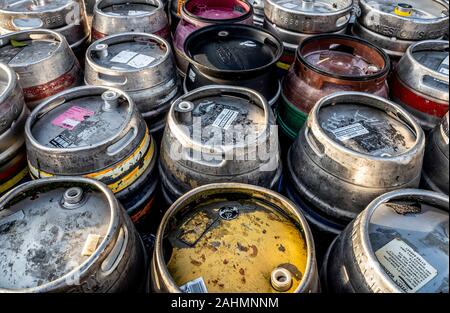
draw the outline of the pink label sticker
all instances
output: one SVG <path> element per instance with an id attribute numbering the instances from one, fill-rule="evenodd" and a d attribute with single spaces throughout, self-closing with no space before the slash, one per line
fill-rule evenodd
<path id="1" fill-rule="evenodd" d="M 52 124 L 56 126 L 70 130 L 72 130 L 79 124 L 87 118 L 95 114 L 95 112 L 78 106 L 73 106 L 60 115 L 52 121 Z"/>

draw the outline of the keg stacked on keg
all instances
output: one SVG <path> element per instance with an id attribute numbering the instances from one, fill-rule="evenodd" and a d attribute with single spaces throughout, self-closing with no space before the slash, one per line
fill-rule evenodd
<path id="1" fill-rule="evenodd" d="M 442 40 L 448 26 L 448 1 L 334 0 L 3 0 L 0 9 L 0 292 L 19 292 L 157 292 L 310 293 L 321 292 L 448 292 L 448 196 L 449 192 L 448 41 Z"/>
<path id="2" fill-rule="evenodd" d="M 295 53 L 299 44 L 307 38 L 318 34 L 331 33 L 345 33 L 347 25 L 350 19 L 353 2 L 352 0 L 291 0 L 287 1 L 283 0 L 267 0 L 264 9 L 265 14 L 264 27 L 265 28 L 275 34 L 283 41 L 284 47 L 284 54 L 278 65 L 283 70 L 288 70 L 290 66 L 295 60 Z"/>
<path id="3" fill-rule="evenodd" d="M 360 13 L 351 31 L 354 35 L 369 41 L 386 51 L 393 61 L 398 61 L 404 54 L 410 45 L 418 41 L 430 39 L 441 39 L 449 29 L 449 6 L 448 2 L 437 0 L 424 1 L 420 0 L 410 0 L 397 2 L 388 0 L 377 0 L 373 1 L 365 0 L 359 0 Z"/>
<path id="4" fill-rule="evenodd" d="M 0 196 L 8 191 L 20 183 L 28 177 L 28 172 L 25 149 L 25 138 L 24 134 L 25 122 L 29 114 L 17 77 L 14 71 L 5 64 L 0 62 Z"/>
<path id="5" fill-rule="evenodd" d="M 24 30 L 33 29 L 47 29 L 55 31 L 63 35 L 77 56 L 82 60 L 90 35 L 90 31 L 85 11 L 84 1 L 80 0 L 26 0 L 22 1 L 6 0 L 0 8 L 0 33 L 3 34 Z"/>

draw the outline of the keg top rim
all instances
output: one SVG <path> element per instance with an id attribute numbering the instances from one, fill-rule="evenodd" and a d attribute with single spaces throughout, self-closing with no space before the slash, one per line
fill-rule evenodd
<path id="1" fill-rule="evenodd" d="M 82 274 L 98 261 L 104 258 L 98 251 L 103 251 L 113 240 L 118 229 L 119 219 L 119 204 L 117 200 L 110 189 L 100 182 L 92 179 L 80 177 L 55 177 L 51 178 L 45 178 L 27 182 L 18 186 L 0 198 L 0 212 L 10 205 L 14 205 L 16 202 L 10 203 L 20 196 L 24 200 L 27 196 L 26 192 L 36 190 L 51 191 L 55 189 L 47 189 L 55 186 L 55 188 L 66 186 L 69 187 L 74 185 L 86 185 L 96 190 L 104 196 L 107 204 L 105 207 L 109 208 L 109 221 L 104 238 L 98 244 L 95 252 L 86 259 L 83 263 L 76 266 L 75 268 L 54 280 L 49 281 L 39 286 L 26 288 L 8 289 L 0 288 L 0 290 L 7 292 L 13 292 L 17 291 L 26 292 L 40 292 L 53 289 L 65 284 L 66 280 L 73 278 L 75 273 Z"/>
<path id="2" fill-rule="evenodd" d="M 0 103 L 1 105 L 4 101 L 4 100 L 8 98 L 13 91 L 17 82 L 17 76 L 15 72 L 9 66 L 4 63 L 0 62 L 0 78 L 5 85 L 0 85 Z"/>
<path id="3" fill-rule="evenodd" d="M 45 5 L 32 6 L 36 9 L 31 11 L 31 6 L 28 6 L 25 4 L 29 3 L 33 4 L 34 0 L 23 0 L 21 1 L 15 1 L 11 3 L 4 3 L 7 5 L 0 7 L 0 12 L 6 12 L 10 14 L 18 14 L 23 13 L 31 15 L 31 14 L 36 15 L 44 13 L 57 12 L 61 10 L 75 2 L 79 2 L 79 0 L 63 0 L 43 1 Z M 20 6 L 20 8 L 16 8 L 16 6 Z"/>
<path id="4" fill-rule="evenodd" d="M 448 212 L 449 208 L 449 200 L 447 195 L 441 194 L 433 191 L 414 189 L 399 189 L 401 190 L 392 191 L 382 195 L 372 201 L 358 218 L 360 221 L 358 231 L 360 233 L 363 250 L 371 262 L 375 267 L 375 269 L 380 276 L 381 281 L 392 290 L 397 290 L 401 291 L 400 287 L 394 282 L 384 269 L 375 253 L 369 231 L 369 226 L 371 225 L 372 219 L 376 211 L 385 204 L 395 200 L 416 201 L 423 204 L 427 204 L 437 210 Z M 392 209 L 394 213 L 401 215 L 407 216 L 411 213 L 398 212 L 394 209 Z M 421 215 L 419 211 L 411 214 L 417 214 Z"/>
<path id="5" fill-rule="evenodd" d="M 268 31 L 254 26 L 235 24 L 223 24 L 219 25 L 213 25 L 201 28 L 190 34 L 186 39 L 184 46 L 189 63 L 204 73 L 220 77 L 226 76 L 237 73 L 243 76 L 256 74 L 265 71 L 275 65 L 281 57 L 283 53 L 283 44 L 280 39 Z M 240 70 L 231 70 L 216 68 L 200 63 L 194 59 L 191 45 L 198 44 L 201 39 L 211 42 L 211 40 L 204 39 L 208 36 L 221 37 L 222 32 L 227 38 L 244 40 L 244 36 L 255 41 L 259 41 L 264 46 L 270 41 L 272 47 L 277 50 L 272 51 L 272 60 L 268 63 L 259 67 Z M 233 37 L 238 35 L 238 37 Z"/>
<path id="6" fill-rule="evenodd" d="M 389 57 L 385 51 L 366 40 L 356 37 L 340 34 L 322 34 L 307 38 L 300 44 L 296 52 L 296 59 L 298 60 L 308 68 L 318 74 L 338 79 L 356 81 L 368 81 L 381 78 L 387 76 L 391 68 L 391 63 Z M 330 41 L 337 40 L 343 42 L 353 43 L 360 46 L 377 53 L 384 63 L 382 69 L 375 73 L 363 75 L 355 75 L 337 74 L 330 71 L 319 68 L 307 61 L 305 53 L 301 52 L 309 46 L 307 45 L 313 45 L 311 52 L 316 51 L 320 51 L 320 43 Z M 350 44 L 348 47 L 354 48 Z M 313 47 L 315 43 L 316 47 Z"/>
<path id="7" fill-rule="evenodd" d="M 314 133 L 318 134 L 324 140 L 335 149 L 344 153 L 362 158 L 380 162 L 389 162 L 393 160 L 403 160 L 404 157 L 424 148 L 425 142 L 425 135 L 422 129 L 415 119 L 403 108 L 390 100 L 371 94 L 360 92 L 347 92 L 337 92 L 325 97 L 318 101 L 311 111 L 307 122 L 307 126 L 314 129 Z M 386 114 L 392 113 L 397 116 L 401 115 L 401 120 L 408 123 L 410 125 L 404 127 L 412 128 L 411 130 L 414 134 L 416 138 L 413 145 L 402 153 L 392 156 L 387 157 L 377 156 L 353 150 L 341 144 L 329 136 L 320 124 L 320 110 L 325 106 L 335 105 L 344 102 L 355 102 L 355 97 L 358 97 L 363 105 L 381 109 L 386 111 Z"/>
<path id="8" fill-rule="evenodd" d="M 403 16 L 398 15 L 393 12 L 385 12 L 373 6 L 375 1 L 378 4 L 386 3 L 387 4 L 395 4 L 396 2 L 389 0 L 359 0 L 360 4 L 370 8 L 372 10 L 376 11 L 378 14 L 383 15 L 406 21 L 410 21 L 414 20 L 415 21 L 425 23 L 423 22 L 439 21 L 449 19 L 449 6 L 448 2 L 443 1 L 439 0 L 432 0 L 432 5 L 438 5 L 446 10 L 447 15 L 438 17 L 426 18 L 417 17 Z M 403 3 L 414 3 L 418 0 L 403 0 Z M 421 0 L 418 2 L 422 2 Z"/>
<path id="9" fill-rule="evenodd" d="M 185 17 L 185 18 L 199 21 L 210 24 L 227 23 L 235 23 L 246 20 L 248 18 L 253 15 L 254 10 L 253 7 L 248 0 L 226 0 L 228 1 L 245 5 L 246 12 L 240 16 L 234 18 L 220 19 L 208 18 L 202 17 L 191 12 L 189 6 L 190 4 L 195 5 L 194 1 L 199 2 L 206 0 L 187 0 L 182 7 L 181 14 L 182 18 Z M 224 0 L 220 0 L 219 3 Z"/>
<path id="10" fill-rule="evenodd" d="M 95 3 L 94 8 L 94 14 L 98 14 L 106 16 L 110 18 L 128 19 L 133 18 L 139 18 L 147 16 L 154 14 L 156 10 L 165 8 L 161 0 L 104 0 L 100 0 Z M 104 9 L 118 4 L 146 4 L 155 7 L 155 10 L 142 11 L 142 13 L 134 15 L 120 15 L 110 14 L 113 12 L 105 12 Z"/>
<path id="11" fill-rule="evenodd" d="M 146 70 L 151 69 L 164 63 L 167 58 L 172 54 L 171 45 L 164 39 L 156 35 L 147 33 L 133 32 L 128 32 L 124 33 L 116 34 L 99 39 L 91 44 L 88 48 L 86 52 L 86 60 L 95 70 L 99 70 L 105 73 L 113 75 L 115 72 L 130 73 L 141 72 Z M 137 39 L 140 38 L 147 38 L 156 42 L 162 43 L 166 50 L 164 54 L 158 62 L 154 63 L 152 62 L 146 66 L 141 68 L 131 68 L 127 69 L 117 68 L 113 69 L 110 67 L 98 64 L 92 56 L 93 53 L 95 53 L 95 47 L 100 44 L 106 44 L 109 46 L 130 42 L 138 42 Z"/>
<path id="12" fill-rule="evenodd" d="M 337 1 L 340 5 L 342 2 L 346 2 L 341 8 L 335 7 L 337 8 L 330 8 L 330 10 L 325 12 L 321 12 L 316 10 L 306 10 L 301 8 L 301 1 L 291 1 L 294 2 L 299 2 L 291 7 L 291 8 L 286 6 L 286 2 L 282 0 L 266 0 L 266 6 L 274 6 L 278 10 L 289 13 L 296 14 L 318 16 L 325 16 L 343 13 L 352 9 L 353 5 L 353 0 L 343 0 Z M 327 3 L 335 5 L 336 1 L 334 0 L 315 0 L 311 2 Z M 284 2 L 281 4 L 278 2 Z M 315 5 L 314 8 L 318 8 Z"/>
<path id="13" fill-rule="evenodd" d="M 35 108 L 27 120 L 25 126 L 25 135 L 28 143 L 42 151 L 55 154 L 61 154 L 77 152 L 96 149 L 103 147 L 107 148 L 117 142 L 128 133 L 127 129 L 130 128 L 137 127 L 137 125 L 130 125 L 130 122 L 133 118 L 136 108 L 134 102 L 128 94 L 117 88 L 104 86 L 80 86 L 60 92 L 44 101 Z M 103 93 L 108 91 L 113 91 L 121 98 L 125 99 L 129 107 L 126 117 L 121 128 L 116 131 L 115 134 L 105 139 L 94 144 L 76 147 L 56 148 L 50 147 L 38 141 L 32 129 L 35 123 L 46 114 L 62 105 L 67 104 L 67 100 L 74 100 L 84 97 L 91 97 L 95 91 L 95 96 L 100 98 Z"/>
<path id="14" fill-rule="evenodd" d="M 166 231 L 167 226 L 172 216 L 184 209 L 188 205 L 199 199 L 205 199 L 206 195 L 212 197 L 227 193 L 247 195 L 265 201 L 272 201 L 274 205 L 283 211 L 297 221 L 302 229 L 306 244 L 307 250 L 307 262 L 305 272 L 309 275 L 314 269 L 316 257 L 315 255 L 313 238 L 308 224 L 305 218 L 296 207 L 293 202 L 282 195 L 268 189 L 262 187 L 239 183 L 215 183 L 198 187 L 188 192 L 173 203 L 164 216 L 157 231 L 155 246 L 155 261 L 163 272 L 162 278 L 171 291 L 181 291 L 172 278 L 169 272 L 164 258 L 163 245 L 162 239 Z M 311 282 L 307 279 L 302 279 L 296 291 L 301 291 Z"/>
<path id="15" fill-rule="evenodd" d="M 445 81 L 449 82 L 449 75 L 447 74 L 440 73 L 437 69 L 429 67 L 422 63 L 417 59 L 415 54 L 419 52 L 430 51 L 434 51 L 438 52 L 440 51 L 445 52 L 446 50 L 448 56 L 449 45 L 449 41 L 439 40 L 425 40 L 427 41 L 422 41 L 415 43 L 410 46 L 406 52 L 406 57 L 411 58 L 414 62 L 422 67 L 427 69 L 433 72 L 435 76 Z"/>

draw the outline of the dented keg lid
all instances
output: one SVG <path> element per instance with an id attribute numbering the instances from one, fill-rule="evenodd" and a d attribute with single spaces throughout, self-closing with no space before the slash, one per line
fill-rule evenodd
<path id="1" fill-rule="evenodd" d="M 358 92 L 340 92 L 322 99 L 313 109 L 311 114 L 315 116 L 320 129 L 334 142 L 341 146 L 358 153 L 375 157 L 389 158 L 399 156 L 408 152 L 416 145 L 419 139 L 419 133 L 423 135 L 418 125 L 408 117 L 407 113 L 391 102 L 381 98 Z"/>
<path id="2" fill-rule="evenodd" d="M 384 77 L 390 72 L 390 61 L 388 55 L 382 50 L 367 41 L 357 38 L 345 35 L 333 34 L 326 34 L 309 37 L 302 42 L 297 50 L 297 60 L 310 69 L 322 75 L 329 76 L 340 79 L 359 81 L 366 81 Z"/>
<path id="3" fill-rule="evenodd" d="M 123 140 L 135 136 L 137 131 L 124 131 L 130 128 L 137 128 L 137 125 L 128 125 L 137 121 L 133 119 L 137 113 L 135 106 L 130 97 L 118 89 L 106 87 L 85 86 L 67 90 L 49 99 L 37 107 L 31 115 L 26 127 L 27 137 L 41 147 L 46 147 L 58 149 L 71 149 L 82 148 L 89 149 L 95 146 L 108 144 L 108 154 L 114 155 L 114 150 L 122 148 Z M 110 142 L 122 137 L 121 141 L 117 142 L 118 148 Z"/>
<path id="4" fill-rule="evenodd" d="M 69 49 L 67 42 L 60 34 L 48 30 L 40 29 L 38 30 L 28 30 L 0 36 L 0 62 L 3 62 L 14 68 L 18 67 L 19 68 L 25 67 L 31 64 L 37 64 L 54 56 L 56 52 L 60 51 L 63 49 Z M 73 66 L 73 59 L 65 57 L 68 60 L 72 60 L 68 66 Z"/>
<path id="5" fill-rule="evenodd" d="M 151 14 L 159 8 L 163 8 L 163 2 L 156 0 L 101 0 L 96 3 L 96 8 L 104 14 L 111 16 L 118 17 L 137 17 Z"/>
<path id="6" fill-rule="evenodd" d="M 365 253 L 381 266 L 380 270 L 385 273 L 380 280 L 387 282 L 395 288 L 391 289 L 411 293 L 418 292 L 423 293 L 448 292 L 449 264 L 449 217 L 448 213 L 449 207 L 448 196 L 422 190 L 407 189 L 388 193 L 374 200 L 364 212 L 360 226 L 364 235 L 363 239 L 367 244 Z"/>
<path id="7" fill-rule="evenodd" d="M 15 290 L 41 292 L 54 289 L 58 286 L 74 282 L 91 265 L 102 257 L 100 253 L 114 237 L 118 224 L 118 203 L 110 190 L 102 184 L 94 180 L 81 178 L 54 178 L 38 180 L 26 183 L 18 187 L 0 199 L 0 272 L 0 290 L 7 291 Z M 72 271 L 79 269 L 75 276 Z"/>
<path id="8" fill-rule="evenodd" d="M 168 43 L 157 36 L 141 33 L 125 33 L 114 35 L 95 41 L 88 49 L 87 54 L 88 62 L 92 62 L 101 67 L 115 71 L 138 71 L 149 68 L 153 68 L 159 65 L 167 59 L 171 51 Z"/>
<path id="9" fill-rule="evenodd" d="M 310 279 L 314 252 L 309 227 L 293 205 L 283 197 L 269 190 L 259 187 L 241 184 L 226 183 L 208 185 L 193 190 L 177 201 L 166 214 L 158 231 L 156 258 L 161 259 L 165 251 L 165 266 L 167 266 L 170 284 L 186 293 L 196 288 L 202 292 L 255 292 L 262 293 L 282 291 L 289 292 L 303 292 Z M 163 242 L 163 238 L 169 239 Z"/>
<path id="10" fill-rule="evenodd" d="M 174 102 L 169 113 L 169 118 L 168 123 L 171 129 L 195 142 L 196 144 L 212 146 L 232 146 L 250 144 L 254 143 L 260 135 L 267 135 L 263 132 L 269 127 L 269 123 L 273 121 L 267 102 L 261 95 L 247 88 L 224 86 L 209 86 L 197 89 L 181 97 Z"/>
<path id="11" fill-rule="evenodd" d="M 205 27 L 196 31 L 189 36 L 185 43 L 185 50 L 190 62 L 201 71 L 205 73 L 213 73 L 219 77 L 227 73 L 237 73 L 241 75 L 248 73 L 262 72 L 265 71 L 279 60 L 283 52 L 283 46 L 281 41 L 276 37 L 267 31 L 247 25 L 228 24 L 226 25 L 217 25 Z"/>
<path id="12" fill-rule="evenodd" d="M 353 4 L 353 0 L 267 0 L 265 4 L 265 16 L 269 21 L 286 30 L 304 33 L 321 33 L 334 32 L 345 27 L 349 21 Z"/>

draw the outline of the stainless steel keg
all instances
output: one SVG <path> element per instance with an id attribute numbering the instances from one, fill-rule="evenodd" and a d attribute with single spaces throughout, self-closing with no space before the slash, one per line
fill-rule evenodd
<path id="1" fill-rule="evenodd" d="M 85 10 L 85 3 L 81 0 L 41 0 L 37 1 L 31 0 L 25 0 L 21 1 L 6 1 L 0 8 L 0 33 L 4 34 L 17 31 L 33 29 L 49 29 L 57 32 L 64 36 L 77 56 L 81 58 L 84 53 L 90 32 Z"/>
<path id="2" fill-rule="evenodd" d="M 449 110 L 449 41 L 429 40 L 419 42 L 411 45 L 396 67 L 395 73 L 391 76 L 390 83 L 391 98 L 410 112 L 418 121 L 424 130 L 430 130 L 437 126 L 437 125 Z"/>
<path id="3" fill-rule="evenodd" d="M 166 115 L 171 103 L 181 92 L 181 85 L 179 81 L 170 44 L 156 35 L 141 33 L 123 33 L 106 37 L 95 42 L 88 48 L 86 56 L 85 81 L 87 85 L 102 85 L 116 87 L 126 91 L 133 100 L 147 122 L 151 133 L 156 133 L 164 128 Z"/>
<path id="4" fill-rule="evenodd" d="M 360 13 L 356 23 L 353 25 L 353 34 L 371 42 L 383 49 L 396 61 L 402 56 L 410 45 L 417 41 L 432 39 L 437 39 L 443 37 L 449 26 L 449 3 L 439 0 L 424 1 L 418 0 L 407 0 L 400 2 L 396 2 L 389 0 L 359 0 Z"/>
<path id="5" fill-rule="evenodd" d="M 432 132 L 429 136 L 425 153 L 423 170 L 422 175 L 422 185 L 424 188 L 449 195 L 449 113 L 447 113 L 440 123 Z"/>
<path id="6" fill-rule="evenodd" d="M 5 64 L 0 63 L 0 196 L 28 177 L 28 170 L 26 162 L 25 146 L 24 129 L 25 121 L 29 114 L 29 112 L 24 102 L 24 98 L 15 72 Z"/>
<path id="7" fill-rule="evenodd" d="M 291 293 L 304 293 L 319 292 L 319 286 L 313 239 L 306 220 L 293 203 L 273 191 L 257 186 L 233 183 L 222 183 L 203 186 L 190 191 L 178 200 L 166 213 L 158 229 L 151 269 L 153 290 L 157 292 L 195 292 L 216 292 Z"/>
<path id="8" fill-rule="evenodd" d="M 0 36 L 0 62 L 7 64 L 16 71 L 19 77 L 20 84 L 23 89 L 25 100 L 31 110 L 46 99 L 64 90 L 81 85 L 83 82 L 83 75 L 78 61 L 68 45 L 66 39 L 59 34 L 53 31 L 42 29 L 36 30 L 29 30 L 11 33 Z"/>
<path id="9" fill-rule="evenodd" d="M 0 199 L 0 269 L 2 273 L 0 280 L 0 292 L 24 292 L 29 293 L 52 292 L 76 292 L 80 293 L 107 292 L 133 292 L 143 291 L 147 269 L 146 258 L 141 240 L 129 218 L 112 193 L 106 186 L 94 180 L 77 177 L 64 177 L 32 181 L 21 185 Z"/>
<path id="10" fill-rule="evenodd" d="M 31 174 L 34 179 L 55 176 L 82 176 L 99 180 L 107 185 L 124 205 L 136 194 L 141 194 L 144 187 L 154 192 L 146 196 L 148 202 L 152 201 L 158 180 L 155 172 L 156 156 L 156 145 L 142 117 L 130 96 L 116 88 L 101 86 L 85 86 L 67 90 L 50 98 L 35 109 L 27 121 L 25 130 L 26 136 L 28 161 Z M 133 202 L 125 208 L 132 218 L 140 217 L 143 209 L 150 210 L 144 206 L 138 208 Z"/>
<path id="11" fill-rule="evenodd" d="M 264 22 L 264 9 L 265 1 L 267 0 L 253 0 L 249 2 L 253 7 L 254 14 L 253 19 L 253 21 L 254 25 L 262 27 Z"/>
<path id="12" fill-rule="evenodd" d="M 259 94 L 249 89 L 240 87 L 222 86 L 207 86 L 195 90 L 174 101 L 168 115 L 167 125 L 161 145 L 160 172 L 163 192 L 167 202 L 172 203 L 190 189 L 213 182 L 237 182 L 253 184 L 273 189 L 277 189 L 281 174 L 281 162 L 279 156 L 279 145 L 273 114 L 266 100 Z"/>
<path id="13" fill-rule="evenodd" d="M 315 105 L 288 154 L 286 175 L 287 179 L 286 187 L 289 197 L 299 205 L 309 222 L 319 229 L 331 233 L 337 234 L 367 206 L 373 199 L 386 192 L 407 187 L 419 187 L 425 144 L 425 134 L 412 116 L 399 106 L 383 98 L 369 94 L 357 92 L 341 92 L 324 97 Z"/>
<path id="14" fill-rule="evenodd" d="M 91 34 L 91 42 L 110 35 L 127 32 L 135 32 L 155 34 L 167 40 L 171 40 L 168 21 L 164 6 L 161 0 L 98 0 L 94 7 L 94 11 Z"/>
<path id="15" fill-rule="evenodd" d="M 448 293 L 449 265 L 449 214 L 449 201 L 448 196 L 428 191 L 412 189 L 404 189 L 382 195 L 369 204 L 365 210 L 346 229 L 334 242 L 330 248 L 321 273 L 324 289 L 332 293 Z"/>

